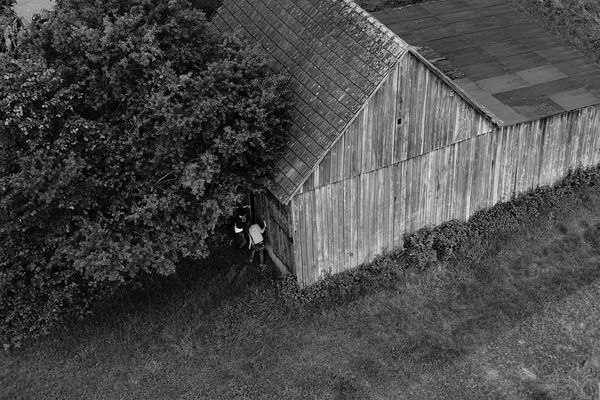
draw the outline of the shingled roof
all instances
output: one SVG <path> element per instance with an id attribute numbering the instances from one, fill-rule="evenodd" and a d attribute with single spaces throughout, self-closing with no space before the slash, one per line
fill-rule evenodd
<path id="1" fill-rule="evenodd" d="M 565 41 L 550 34 L 539 24 L 517 10 L 505 0 L 440 0 L 377 12 L 373 15 L 409 43 L 419 47 L 419 52 L 446 74 L 473 100 L 482 105 L 506 125 L 529 121 L 593 105 L 600 104 L 600 66 L 569 46 Z"/>
<path id="2" fill-rule="evenodd" d="M 408 46 L 405 42 L 350 0 L 225 0 L 213 19 L 213 23 L 220 31 L 237 31 L 258 42 L 291 76 L 291 89 L 294 95 L 293 122 L 290 133 L 290 139 L 283 156 L 276 165 L 277 171 L 274 185 L 269 189 L 283 204 L 287 203 L 296 190 L 310 174 L 313 167 L 323 157 L 373 93 Z"/>

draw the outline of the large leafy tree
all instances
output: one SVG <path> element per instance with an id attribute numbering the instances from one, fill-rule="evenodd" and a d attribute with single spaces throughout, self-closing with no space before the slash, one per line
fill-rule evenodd
<path id="1" fill-rule="evenodd" d="M 96 298 L 109 294 L 115 287 L 138 279 L 141 274 L 172 274 L 181 258 L 201 259 L 209 254 L 212 235 L 248 189 L 261 187 L 269 180 L 272 163 L 283 146 L 287 122 L 286 80 L 255 47 L 250 47 L 237 37 L 216 35 L 207 24 L 203 13 L 184 0 L 58 0 L 55 9 L 34 23 L 18 57 L 0 53 L 0 191 L 0 335 L 14 344 L 26 337 L 39 335 L 66 316 L 82 316 Z"/>
<path id="2" fill-rule="evenodd" d="M 0 52 L 14 55 L 18 52 L 19 44 L 19 37 L 23 30 L 21 21 L 12 8 L 16 1 L 14 0 L 0 0 Z"/>

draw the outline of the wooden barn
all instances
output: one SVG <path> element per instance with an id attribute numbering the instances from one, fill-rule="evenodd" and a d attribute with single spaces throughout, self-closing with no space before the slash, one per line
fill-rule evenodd
<path id="1" fill-rule="evenodd" d="M 465 220 L 475 212 L 535 187 L 552 184 L 576 167 L 597 165 L 600 161 L 600 67 L 500 0 L 445 0 L 369 14 L 350 0 L 226 0 L 213 20 L 219 30 L 240 32 L 260 44 L 292 77 L 291 88 L 296 99 L 289 143 L 277 167 L 276 181 L 269 191 L 256 199 L 257 210 L 269 222 L 269 238 L 279 259 L 295 272 L 301 285 L 311 284 L 327 273 L 341 272 L 367 262 L 387 249 L 403 246 L 403 234 L 453 219 Z"/>

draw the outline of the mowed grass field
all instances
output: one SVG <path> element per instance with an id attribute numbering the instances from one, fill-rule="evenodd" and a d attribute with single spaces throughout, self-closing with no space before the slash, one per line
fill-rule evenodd
<path id="1" fill-rule="evenodd" d="M 23 350 L 14 350 L 0 354 L 0 397 L 4 399 L 443 399 L 598 399 L 600 377 L 600 190 L 597 186 L 583 189 L 569 197 L 559 210 L 550 210 L 533 225 L 495 239 L 492 253 L 482 259 L 439 264 L 422 273 L 398 264 L 398 276 L 392 286 L 341 304 L 288 310 L 268 281 L 260 281 L 244 289 L 229 287 L 221 274 L 208 282 L 199 274 L 182 275 L 160 290 L 125 298 L 97 314 L 92 320 L 71 326 Z"/>

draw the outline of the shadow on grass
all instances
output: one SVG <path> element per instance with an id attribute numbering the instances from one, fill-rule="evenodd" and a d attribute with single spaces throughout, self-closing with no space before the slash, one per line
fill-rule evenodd
<path id="1" fill-rule="evenodd" d="M 600 215 L 600 194 L 583 199 L 586 206 L 565 205 L 573 211 L 558 218 L 551 216 L 541 217 L 538 224 L 495 238 L 491 251 L 481 260 L 461 260 L 433 265 L 426 272 L 397 266 L 397 276 L 382 289 L 375 287 L 345 302 L 332 302 L 291 309 L 282 303 L 281 292 L 252 269 L 244 286 L 228 286 L 225 277 L 227 266 L 240 261 L 231 251 L 211 258 L 209 266 L 188 265 L 163 284 L 115 299 L 86 323 L 73 325 L 27 350 L 17 351 L 3 357 L 8 366 L 0 377 L 11 383 L 7 393 L 15 397 L 27 387 L 40 399 L 52 392 L 64 393 L 63 398 L 91 398 L 110 389 L 113 398 L 177 398 L 185 395 L 208 398 L 305 398 L 336 399 L 399 398 L 415 385 L 431 385 L 427 377 L 470 355 L 525 319 L 540 312 L 548 303 L 569 295 L 600 278 Z M 532 386 L 531 395 L 543 396 L 543 390 Z M 456 383 L 435 381 L 441 387 Z M 111 377 L 104 381 L 96 379 L 99 375 Z M 50 388 L 42 382 L 55 382 Z M 74 377 L 70 384 L 64 376 Z"/>

